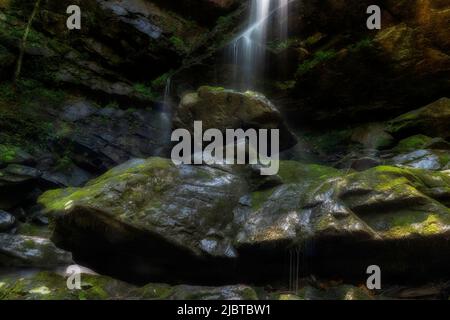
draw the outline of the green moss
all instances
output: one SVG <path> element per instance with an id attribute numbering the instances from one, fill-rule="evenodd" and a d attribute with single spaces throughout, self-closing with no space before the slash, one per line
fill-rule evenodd
<path id="1" fill-rule="evenodd" d="M 436 214 L 426 214 L 420 211 L 413 211 L 411 212 L 402 212 L 397 215 L 393 216 L 390 220 L 390 225 L 388 229 L 385 233 L 386 236 L 391 237 L 399 238 L 407 236 L 411 234 L 418 234 L 424 236 L 430 236 L 435 235 L 441 233 L 444 229 L 444 225 L 450 223 L 448 218 L 446 222 L 442 221 L 442 217 Z"/>
<path id="2" fill-rule="evenodd" d="M 251 288 L 244 288 L 241 292 L 241 296 L 243 299 L 244 300 L 258 300 L 258 296 L 255 290 Z"/>
<path id="3" fill-rule="evenodd" d="M 275 82 L 275 86 L 277 89 L 285 91 L 285 90 L 289 90 L 295 88 L 296 84 L 296 81 L 294 80 L 288 80 L 290 81 L 279 82 Z"/>
<path id="4" fill-rule="evenodd" d="M 439 157 L 440 161 L 440 163 L 444 166 L 450 163 L 450 153 L 447 153 L 443 154 Z"/>
<path id="5" fill-rule="evenodd" d="M 226 91 L 226 89 L 222 87 L 205 86 L 204 86 L 200 88 L 199 87 L 199 91 L 203 91 L 218 92 L 222 92 Z"/>
<path id="6" fill-rule="evenodd" d="M 299 39 L 293 38 L 291 38 L 286 40 L 280 41 L 273 41 L 268 44 L 269 49 L 271 49 L 275 54 L 280 53 L 292 47 L 299 45 L 300 43 Z"/>
<path id="7" fill-rule="evenodd" d="M 172 162 L 168 159 L 158 158 L 151 158 L 140 164 L 129 167 L 123 166 L 114 168 L 98 178 L 91 181 L 83 188 L 72 188 L 52 190 L 45 192 L 37 201 L 45 207 L 47 211 L 58 212 L 70 208 L 80 202 L 90 204 L 94 207 L 98 207 L 107 208 L 110 201 L 114 202 L 120 199 L 112 197 L 101 198 L 105 191 L 126 181 L 134 181 L 135 187 L 129 185 L 127 191 L 121 194 L 121 199 L 127 203 L 131 202 L 138 204 L 146 199 L 149 195 L 150 191 L 154 192 L 154 195 L 159 194 L 172 185 L 173 180 L 169 178 L 171 173 Z M 116 214 L 125 214 L 121 211 Z"/>
<path id="8" fill-rule="evenodd" d="M 372 39 L 370 38 L 365 38 L 354 44 L 349 46 L 348 49 L 352 52 L 359 52 L 359 51 L 371 48 L 373 48 L 374 44 Z"/>
<path id="9" fill-rule="evenodd" d="M 307 181 L 318 180 L 323 180 L 329 178 L 336 177 L 341 175 L 340 171 L 334 168 L 319 165 L 315 164 L 306 164 L 294 161 L 280 161 L 280 166 L 278 175 L 281 177 L 284 183 L 299 183 Z"/>
<path id="10" fill-rule="evenodd" d="M 329 153 L 333 153 L 343 148 L 347 148 L 350 144 L 351 138 L 354 131 L 350 128 L 346 129 L 341 129 L 329 131 L 325 133 L 315 133 L 317 132 L 310 133 L 306 133 L 303 135 L 305 140 L 311 145 L 319 152 Z"/>
<path id="11" fill-rule="evenodd" d="M 169 40 L 175 48 L 177 50 L 181 52 L 187 52 L 189 49 L 186 45 L 184 41 L 180 38 L 176 36 L 172 36 Z"/>
<path id="12" fill-rule="evenodd" d="M 133 87 L 135 91 L 143 96 L 148 99 L 152 100 L 156 100 L 158 96 L 158 94 L 153 91 L 151 86 L 147 86 L 147 85 L 140 83 L 138 83 L 133 86 Z"/>
<path id="13" fill-rule="evenodd" d="M 414 150 L 421 149 L 428 143 L 432 140 L 432 138 L 424 135 L 415 135 L 402 140 L 401 140 L 395 148 L 395 150 L 402 153 L 405 152 L 409 152 Z"/>
<path id="14" fill-rule="evenodd" d="M 251 199 L 252 209 L 255 210 L 259 210 L 263 205 L 270 197 L 272 194 L 274 190 L 272 189 L 267 189 L 269 190 L 257 191 L 252 193 L 251 195 Z"/>
<path id="15" fill-rule="evenodd" d="M 165 73 L 160 76 L 152 81 L 151 85 L 153 89 L 158 90 L 164 89 L 166 85 L 168 80 L 170 77 L 172 72 L 167 72 L 169 73 Z"/>
<path id="16" fill-rule="evenodd" d="M 39 226 L 34 224 L 28 223 L 22 223 L 18 226 L 17 231 L 17 233 L 21 235 L 32 236 L 48 238 L 50 235 L 50 230 L 45 226 Z"/>
<path id="17" fill-rule="evenodd" d="M 16 159 L 17 155 L 17 152 L 20 150 L 17 147 L 8 145 L 1 145 L 0 143 L 0 163 L 8 163 L 12 162 Z"/>
<path id="18" fill-rule="evenodd" d="M 5 299 L 9 300 L 13 299 L 40 300 L 97 300 L 120 299 L 131 297 L 130 294 L 134 287 L 107 277 L 94 275 L 85 274 L 81 275 L 81 290 L 71 290 L 67 288 L 66 279 L 60 275 L 52 272 L 39 272 L 39 273 L 22 276 L 13 276 L 1 279 L 0 294 L 0 300 Z"/>
<path id="19" fill-rule="evenodd" d="M 333 50 L 329 50 L 327 51 L 319 51 L 315 53 L 313 57 L 305 61 L 301 64 L 299 66 L 296 74 L 298 78 L 299 77 L 307 73 L 319 65 L 320 65 L 327 61 L 331 60 L 336 57 L 337 53 Z"/>

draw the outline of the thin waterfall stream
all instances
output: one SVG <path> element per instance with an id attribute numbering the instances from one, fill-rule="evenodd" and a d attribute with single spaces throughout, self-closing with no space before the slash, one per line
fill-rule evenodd
<path id="1" fill-rule="evenodd" d="M 269 28 L 273 27 L 278 31 L 276 40 L 281 42 L 287 40 L 288 28 L 288 7 L 291 0 L 252 0 L 251 5 L 248 27 L 231 42 L 230 49 L 231 59 L 235 67 L 233 76 L 236 89 L 245 90 L 253 90 L 256 84 L 254 79 L 258 79 L 264 73 L 266 61 L 266 48 L 269 32 Z"/>

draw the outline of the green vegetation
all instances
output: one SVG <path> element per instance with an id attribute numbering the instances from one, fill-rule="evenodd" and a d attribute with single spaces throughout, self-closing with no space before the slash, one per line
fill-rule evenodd
<path id="1" fill-rule="evenodd" d="M 158 98 L 158 94 L 153 91 L 152 87 L 142 83 L 138 83 L 133 86 L 133 87 L 135 91 L 146 98 L 151 100 L 155 100 Z"/>
<path id="2" fill-rule="evenodd" d="M 166 85 L 169 78 L 170 78 L 172 71 L 170 71 L 168 72 L 163 74 L 157 78 L 152 81 L 151 85 L 153 89 L 158 90 L 164 89 Z"/>
<path id="3" fill-rule="evenodd" d="M 0 140 L 2 144 L 9 145 L 18 146 L 26 151 L 32 151 L 34 147 L 41 146 L 46 148 L 49 140 L 58 139 L 58 135 L 55 125 L 43 116 L 43 111 L 61 107 L 67 97 L 67 93 L 58 89 L 50 89 L 37 81 L 23 78 L 18 81 L 16 87 L 11 83 L 5 82 L 0 84 L 0 126 L 2 129 L 0 133 Z"/>
<path id="4" fill-rule="evenodd" d="M 275 83 L 275 87 L 280 90 L 289 90 L 294 88 L 296 84 L 296 81 L 294 80 L 289 80 L 287 81 L 281 82 L 277 82 Z"/>
<path id="5" fill-rule="evenodd" d="M 7 163 L 11 162 L 15 159 L 17 155 L 18 149 L 17 147 L 8 145 L 4 145 L 0 144 L 0 164 L 3 163 Z"/>
<path id="6" fill-rule="evenodd" d="M 369 38 L 365 38 L 360 41 L 348 47 L 348 49 L 352 52 L 358 52 L 365 49 L 374 47 L 373 46 L 373 40 Z"/>
<path id="7" fill-rule="evenodd" d="M 177 50 L 181 52 L 185 52 L 187 51 L 187 47 L 184 41 L 180 38 L 176 36 L 172 36 L 170 39 L 170 41 L 172 44 L 176 49 Z"/>
<path id="8" fill-rule="evenodd" d="M 297 71 L 297 76 L 301 76 L 307 73 L 319 65 L 336 57 L 337 53 L 333 50 L 329 50 L 327 51 L 317 51 L 312 58 L 309 59 L 300 64 Z"/>
<path id="9" fill-rule="evenodd" d="M 295 38 L 291 38 L 283 41 L 274 41 L 268 44 L 268 47 L 276 53 L 279 53 L 285 50 L 294 46 L 298 45 L 301 42 L 297 39 Z"/>
<path id="10" fill-rule="evenodd" d="M 402 140 L 401 140 L 395 148 L 396 151 L 401 152 L 407 152 L 419 149 L 421 149 L 428 143 L 432 140 L 432 138 L 424 135 L 415 135 Z"/>
<path id="11" fill-rule="evenodd" d="M 36 0 L 34 7 L 34 8 L 29 19 L 22 38 L 21 40 L 20 47 L 19 56 L 17 60 L 16 70 L 15 71 L 13 80 L 16 84 L 19 79 L 21 73 L 23 61 L 23 59 L 26 47 L 27 40 L 30 32 L 33 21 L 39 10 L 40 6 L 41 0 Z"/>

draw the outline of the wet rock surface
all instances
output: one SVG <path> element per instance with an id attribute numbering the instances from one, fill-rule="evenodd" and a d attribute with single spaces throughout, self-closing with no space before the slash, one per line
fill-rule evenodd
<path id="1" fill-rule="evenodd" d="M 169 160 L 151 158 L 147 160 L 137 160 L 114 169 L 81 189 L 71 189 L 47 192 L 41 199 L 55 225 L 53 242 L 73 252 L 88 263 L 97 263 L 82 253 L 88 245 L 92 255 L 116 256 L 118 262 L 123 247 L 131 256 L 120 266 L 134 273 L 136 278 L 155 277 L 165 282 L 177 277 L 207 282 L 213 274 L 218 278 L 239 280 L 241 274 L 254 280 L 280 277 L 285 252 L 296 247 L 311 264 L 310 268 L 319 273 L 332 272 L 321 264 L 327 260 L 341 276 L 355 276 L 356 269 L 346 269 L 348 264 L 359 266 L 370 261 L 372 255 L 376 250 L 378 263 L 384 262 L 385 276 L 409 277 L 418 266 L 410 264 L 421 256 L 429 256 L 440 263 L 427 265 L 431 269 L 442 272 L 448 260 L 433 250 L 435 245 L 445 249 L 450 232 L 450 212 L 448 208 L 450 180 L 449 173 L 381 166 L 358 173 L 347 174 L 335 169 L 287 161 L 281 163 L 280 177 L 285 184 L 271 189 L 254 190 L 239 173 L 228 170 L 199 166 L 174 167 Z M 184 255 L 184 269 L 169 268 L 175 261 L 174 256 Z M 152 267 L 141 273 L 138 267 L 141 263 Z M 406 271 L 396 270 L 397 264 L 410 266 Z M 263 271 L 252 271 L 259 264 L 267 265 Z M 202 278 L 197 278 L 197 271 L 203 267 Z M 94 249 L 91 245 L 93 241 L 100 245 Z M 337 248 L 329 243 L 342 243 Z M 233 269 L 224 270 L 224 264 Z M 154 248 L 151 255 L 147 248 Z"/>
<path id="2" fill-rule="evenodd" d="M 280 136 L 281 148 L 286 149 L 296 144 L 296 138 L 289 130 L 284 121 L 281 114 L 271 102 L 267 98 L 260 94 L 255 92 L 248 92 L 242 93 L 217 87 L 208 87 L 204 86 L 199 88 L 197 92 L 184 95 L 178 108 L 174 120 L 174 127 L 186 129 L 193 133 L 193 127 L 194 121 L 202 121 L 203 130 L 212 129 L 219 129 L 225 134 L 225 129 L 240 129 L 244 128 L 261 129 L 280 129 Z M 211 110 L 211 105 L 216 106 Z"/>
<path id="3" fill-rule="evenodd" d="M 47 268 L 70 265 L 73 261 L 70 253 L 57 248 L 50 240 L 44 238 L 25 236 L 4 234 L 0 234 L 0 265 L 3 267 L 24 267 Z"/>

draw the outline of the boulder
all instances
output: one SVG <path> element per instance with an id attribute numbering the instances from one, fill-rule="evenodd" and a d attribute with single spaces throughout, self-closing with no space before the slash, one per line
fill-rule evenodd
<path id="1" fill-rule="evenodd" d="M 82 283 L 81 290 L 70 290 L 67 286 L 67 279 L 64 274 L 48 271 L 35 272 L 29 271 L 21 273 L 8 273 L 0 276 L 0 299 L 3 300 L 112 300 L 125 299 L 135 287 L 131 285 L 103 276 L 87 274 L 81 274 Z"/>
<path id="2" fill-rule="evenodd" d="M 45 268 L 51 268 L 61 266 L 67 266 L 73 263 L 71 254 L 56 247 L 50 240 L 43 238 L 18 235 L 0 234 L 0 266 L 7 267 L 22 267 Z"/>
<path id="3" fill-rule="evenodd" d="M 233 207 L 246 192 L 247 186 L 242 178 L 236 175 L 228 169 L 199 166 L 175 166 L 169 159 L 151 158 L 147 160 L 132 160 L 111 170 L 99 178 L 88 183 L 84 188 L 49 191 L 40 198 L 39 202 L 46 208 L 55 227 L 52 239 L 56 244 L 73 252 L 75 257 L 93 263 L 98 263 L 97 268 L 131 268 L 130 273 L 141 275 L 144 279 L 150 275 L 157 278 L 170 275 L 175 279 L 179 277 L 207 277 L 221 270 L 211 270 L 208 265 L 223 260 L 230 260 L 236 257 L 236 252 L 232 244 L 233 226 Z M 115 250 L 121 246 L 126 257 L 119 258 L 120 253 Z M 179 260 L 183 260 L 184 267 L 180 268 Z M 94 259 L 98 255 L 102 255 L 105 259 Z M 105 251 L 110 251 L 109 259 Z M 147 264 L 153 266 L 149 268 L 143 266 Z"/>
<path id="4" fill-rule="evenodd" d="M 4 232 L 7 231 L 13 227 L 15 223 L 15 217 L 7 212 L 0 210 L 0 232 Z"/>
<path id="5" fill-rule="evenodd" d="M 188 93 L 184 95 L 177 110 L 174 121 L 175 128 L 183 128 L 193 132 L 194 121 L 203 121 L 203 130 L 215 128 L 225 132 L 226 129 L 280 129 L 280 149 L 286 149 L 295 145 L 297 141 L 295 137 L 288 129 L 280 113 L 270 101 L 261 94 L 250 91 L 243 93 L 218 87 L 213 87 L 203 86 L 193 93 Z"/>
<path id="6" fill-rule="evenodd" d="M 33 190 L 38 180 L 42 174 L 40 171 L 34 168 L 22 165 L 12 164 L 0 170 L 0 209 L 7 210 L 13 208 L 27 198 L 29 192 Z"/>
<path id="7" fill-rule="evenodd" d="M 448 166 L 450 162 L 450 152 L 441 150 L 426 150 L 420 149 L 413 152 L 398 155 L 387 161 L 393 164 L 398 165 L 416 168 L 431 170 L 445 170 Z"/>
<path id="8" fill-rule="evenodd" d="M 423 134 L 446 138 L 450 137 L 450 98 L 442 98 L 421 108 L 402 115 L 392 120 L 388 124 L 388 131 L 397 136 L 404 137 L 413 134 Z"/>
<path id="9" fill-rule="evenodd" d="M 256 248 L 265 253 L 266 264 L 274 261 L 268 258 L 267 251 L 275 256 L 276 248 L 280 249 L 292 247 L 301 252 L 303 264 L 301 270 L 330 276 L 356 274 L 371 264 L 383 265 L 383 272 L 386 277 L 400 281 L 406 277 L 415 277 L 414 273 L 421 268 L 428 268 L 445 275 L 445 268 L 450 262 L 439 253 L 448 246 L 450 227 L 448 203 L 450 176 L 445 172 L 431 172 L 419 169 L 407 169 L 385 166 L 381 166 L 358 173 L 340 174 L 327 173 L 321 179 L 307 180 L 302 183 L 290 183 L 272 189 L 252 193 L 251 205 L 239 207 L 239 215 L 243 217 L 241 230 L 237 237 L 237 252 L 250 252 Z M 431 260 L 442 260 L 438 264 L 431 263 L 426 266 L 416 265 L 416 260 L 425 257 Z M 295 165 L 288 172 L 302 172 L 302 168 Z"/>
<path id="10" fill-rule="evenodd" d="M 450 143 L 441 138 L 432 138 L 425 135 L 418 134 L 420 135 L 415 135 L 401 140 L 394 149 L 395 152 L 401 152 L 399 153 L 409 152 L 420 149 L 443 150 L 450 150 Z"/>

